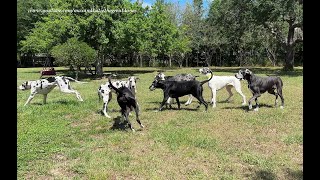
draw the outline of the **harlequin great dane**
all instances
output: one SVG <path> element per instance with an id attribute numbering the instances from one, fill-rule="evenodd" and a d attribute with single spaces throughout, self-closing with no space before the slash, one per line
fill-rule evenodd
<path id="1" fill-rule="evenodd" d="M 71 93 L 76 94 L 76 96 L 79 101 L 84 101 L 81 97 L 79 92 L 71 88 L 70 84 L 70 80 L 73 81 L 80 83 L 86 83 L 88 82 L 84 82 L 78 81 L 70 77 L 64 76 L 54 76 L 56 77 L 51 77 L 44 79 L 37 80 L 31 81 L 26 81 L 22 83 L 23 84 L 18 87 L 18 89 L 22 90 L 26 90 L 31 89 L 31 93 L 28 99 L 24 105 L 25 106 L 30 103 L 30 102 L 34 97 L 37 94 L 42 94 L 44 95 L 43 104 L 46 104 L 47 95 L 57 86 L 59 87 L 61 92 L 67 93 Z"/>
<path id="2" fill-rule="evenodd" d="M 115 90 L 111 88 L 110 87 L 110 83 L 108 82 L 105 83 L 107 84 L 103 84 L 99 86 L 98 92 L 99 102 L 102 98 L 103 102 L 103 109 L 102 111 L 103 113 L 106 117 L 111 118 L 107 113 L 108 105 L 108 104 L 112 98 L 112 93 L 110 92 L 115 92 Z M 130 76 L 127 81 L 121 80 L 114 81 L 113 80 L 112 85 L 117 88 L 126 87 L 132 92 L 135 97 L 136 95 L 137 89 L 136 82 L 139 78 L 134 76 Z M 115 76 L 117 75 L 113 75 L 111 76 Z"/>
<path id="3" fill-rule="evenodd" d="M 242 105 L 244 105 L 246 104 L 246 100 L 245 96 L 242 92 L 241 89 L 241 85 L 240 80 L 233 76 L 213 76 L 211 80 L 209 81 L 208 85 L 211 90 L 212 94 L 212 98 L 211 101 L 213 109 L 215 106 L 216 108 L 216 95 L 217 91 L 225 87 L 229 94 L 229 96 L 226 100 L 228 102 L 233 95 L 233 94 L 231 91 L 232 87 L 234 87 L 237 92 L 242 96 Z M 199 69 L 199 72 L 206 75 L 206 76 L 210 76 L 210 71 L 211 71 L 208 67 L 204 67 L 204 68 Z"/>
<path id="4" fill-rule="evenodd" d="M 275 102 L 275 106 L 277 106 L 277 100 L 279 95 L 283 104 L 280 107 L 282 110 L 284 106 L 284 100 L 282 92 L 283 84 L 283 83 L 280 77 L 276 76 L 260 77 L 255 75 L 248 69 L 241 69 L 236 75 L 235 73 L 235 77 L 241 80 L 243 79 L 248 81 L 248 87 L 251 91 L 253 95 L 253 97 L 249 99 L 248 103 L 249 105 L 249 110 L 252 109 L 252 101 L 255 100 L 256 104 L 256 108 L 253 110 L 258 111 L 259 107 L 258 101 L 257 98 L 267 91 L 267 92 L 276 96 Z M 274 91 L 277 90 L 277 92 Z"/>

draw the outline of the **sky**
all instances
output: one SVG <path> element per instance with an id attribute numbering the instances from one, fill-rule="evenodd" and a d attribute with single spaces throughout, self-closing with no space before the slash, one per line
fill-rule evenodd
<path id="1" fill-rule="evenodd" d="M 184 7 L 186 4 L 187 3 L 192 4 L 192 0 L 165 0 L 165 2 L 168 2 L 177 3 L 177 2 Z M 153 5 L 156 0 L 143 0 L 143 6 L 149 6 Z M 210 2 L 212 2 L 212 0 L 203 0 L 204 9 L 208 9 Z M 134 2 L 137 0 L 132 0 L 130 1 Z"/>

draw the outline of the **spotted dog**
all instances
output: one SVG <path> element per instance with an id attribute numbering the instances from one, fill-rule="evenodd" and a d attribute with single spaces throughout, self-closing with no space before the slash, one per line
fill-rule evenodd
<path id="1" fill-rule="evenodd" d="M 197 79 L 195 78 L 200 76 L 195 76 L 191 74 L 178 74 L 174 76 L 164 76 L 166 75 L 162 72 L 160 72 L 155 76 L 154 80 L 159 80 L 176 81 L 192 81 Z M 190 104 L 191 104 L 193 96 L 190 94 L 188 99 L 186 103 L 185 104 L 186 106 Z M 153 84 L 148 88 L 152 91 L 156 89 L 153 85 Z M 171 97 L 169 97 L 167 102 L 170 106 L 171 108 Z"/>
<path id="2" fill-rule="evenodd" d="M 61 92 L 67 93 L 71 93 L 76 94 L 76 96 L 79 101 L 83 101 L 83 100 L 79 92 L 71 88 L 70 84 L 70 80 L 73 81 L 80 83 L 87 83 L 85 82 L 78 81 L 70 77 L 64 76 L 56 76 L 54 77 L 49 77 L 49 78 L 32 81 L 26 81 L 19 86 L 18 89 L 23 90 L 27 90 L 31 89 L 31 93 L 28 99 L 24 105 L 25 106 L 30 103 L 30 102 L 34 97 L 37 94 L 42 94 L 44 95 L 43 104 L 46 104 L 47 95 L 57 86 L 59 87 Z"/>
<path id="3" fill-rule="evenodd" d="M 253 97 L 249 99 L 248 103 L 249 105 L 249 110 L 252 109 L 252 101 L 255 100 L 256 104 L 256 108 L 253 110 L 258 111 L 259 107 L 258 100 L 256 99 L 262 95 L 263 93 L 267 92 L 276 96 L 275 102 L 275 106 L 277 106 L 278 96 L 280 96 L 282 103 L 280 107 L 282 110 L 284 106 L 284 100 L 282 92 L 283 84 L 283 83 L 280 77 L 276 76 L 260 77 L 255 75 L 248 69 L 241 69 L 236 75 L 235 73 L 235 77 L 241 80 L 243 79 L 248 81 L 248 87 L 251 91 L 253 95 Z M 274 91 L 277 90 L 277 92 Z"/>
<path id="4" fill-rule="evenodd" d="M 107 106 L 110 101 L 112 98 L 112 92 L 115 92 L 115 90 L 111 88 L 110 89 L 110 84 L 111 83 L 107 82 L 106 83 L 99 86 L 98 92 L 99 102 L 102 98 L 103 102 L 103 107 L 102 111 L 105 116 L 109 118 L 111 118 L 112 117 L 107 114 L 108 107 Z M 136 96 L 137 90 L 136 82 L 139 78 L 134 76 L 130 76 L 127 81 L 121 81 L 119 80 L 111 82 L 114 87 L 119 89 L 121 87 L 126 87 L 131 90 L 134 96 Z M 115 76 L 114 74 L 113 76 Z"/>
<path id="5" fill-rule="evenodd" d="M 216 108 L 216 95 L 217 91 L 225 87 L 229 94 L 229 96 L 226 100 L 228 102 L 233 95 L 233 94 L 231 91 L 232 87 L 234 87 L 238 94 L 240 94 L 242 97 L 242 105 L 245 105 L 246 103 L 246 98 L 244 94 L 242 93 L 241 89 L 241 85 L 240 80 L 236 78 L 233 76 L 213 76 L 211 80 L 209 81 L 208 85 L 211 90 L 212 94 L 212 98 L 211 101 L 213 109 L 215 106 Z M 199 71 L 202 74 L 209 76 L 211 71 L 208 67 L 203 67 L 205 68 L 200 68 Z"/>

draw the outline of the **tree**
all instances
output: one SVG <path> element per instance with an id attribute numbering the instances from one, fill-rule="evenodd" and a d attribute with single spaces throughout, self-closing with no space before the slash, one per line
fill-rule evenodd
<path id="1" fill-rule="evenodd" d="M 285 57 L 284 66 L 284 70 L 294 70 L 294 57 L 295 51 L 294 51 L 296 44 L 303 41 L 303 29 L 302 6 L 302 0 L 282 0 L 278 1 L 266 0 L 257 0 L 254 5 L 253 12 L 257 24 L 263 25 L 269 32 L 271 34 L 275 37 L 282 46 L 286 52 Z"/>
<path id="2" fill-rule="evenodd" d="M 96 57 L 96 51 L 87 44 L 84 42 L 78 41 L 77 38 L 69 38 L 67 42 L 60 45 L 54 46 L 51 51 L 52 55 L 56 60 L 57 63 L 61 65 L 68 66 L 76 71 L 76 79 L 78 79 L 78 74 L 80 70 L 81 67 L 87 67 L 95 61 Z"/>
<path id="3" fill-rule="evenodd" d="M 43 13 L 39 12 L 32 12 L 32 10 L 37 9 L 45 9 L 49 6 L 49 2 L 45 0 L 32 0 L 34 1 L 26 0 L 20 0 L 18 1 L 17 2 L 17 50 L 19 54 L 20 52 L 21 46 L 20 41 L 25 40 L 25 38 L 31 31 L 35 26 L 36 22 L 38 22 L 42 21 Z"/>

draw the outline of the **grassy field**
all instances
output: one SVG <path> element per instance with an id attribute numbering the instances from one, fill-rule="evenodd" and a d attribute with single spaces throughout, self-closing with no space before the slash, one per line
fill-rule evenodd
<path id="1" fill-rule="evenodd" d="M 137 131 L 133 133 L 127 128 L 123 128 L 120 117 L 119 107 L 114 96 L 109 105 L 111 119 L 104 117 L 101 112 L 103 102 L 98 101 L 97 90 L 100 84 L 105 83 L 107 79 L 97 79 L 85 78 L 80 80 L 90 82 L 86 84 L 71 83 L 72 87 L 80 92 L 85 102 L 78 102 L 75 95 L 62 93 L 56 88 L 48 95 L 47 104 L 42 105 L 43 95 L 36 95 L 29 106 L 23 106 L 31 91 L 17 91 L 18 138 L 17 143 L 18 167 L 18 179 L 302 179 L 303 173 L 303 68 L 296 68 L 295 72 L 287 73 L 281 72 L 279 68 L 251 68 L 255 74 L 263 76 L 267 74 L 279 74 L 284 82 L 283 92 L 285 100 L 285 106 L 283 110 L 274 107 L 274 95 L 264 94 L 258 99 L 261 105 L 259 111 L 247 111 L 247 106 L 241 107 L 241 96 L 232 89 L 234 95 L 231 102 L 223 102 L 229 96 L 225 88 L 217 92 L 217 108 L 208 107 L 208 112 L 204 112 L 204 105 L 197 109 L 198 103 L 194 100 L 192 104 L 187 107 L 183 105 L 181 110 L 177 110 L 177 105 L 173 104 L 173 109 L 166 109 L 160 112 L 154 112 L 159 106 L 163 96 L 162 90 L 148 91 L 158 68 L 120 68 L 108 67 L 103 71 L 116 73 L 123 78 L 134 75 L 140 78 L 137 83 L 137 96 L 141 109 L 141 122 L 146 126 L 142 131 L 135 120 L 135 116 L 130 116 L 132 124 Z M 17 86 L 24 81 L 38 79 L 41 68 L 17 68 Z M 198 68 L 167 69 L 165 75 L 174 75 L 180 73 L 191 73 L 198 76 Z M 215 75 L 234 75 L 240 68 L 213 68 Z M 252 95 L 248 89 L 246 81 L 242 81 L 242 90 L 248 100 Z M 204 86 L 204 99 L 210 102 L 211 96 L 207 82 Z M 59 75 L 65 75 L 67 71 L 63 68 L 57 68 Z M 188 96 L 180 98 L 181 103 L 186 102 Z M 200 76 L 198 80 L 205 80 L 206 76 Z"/>

